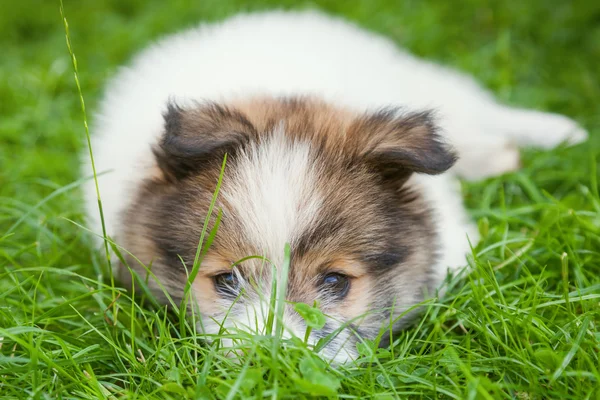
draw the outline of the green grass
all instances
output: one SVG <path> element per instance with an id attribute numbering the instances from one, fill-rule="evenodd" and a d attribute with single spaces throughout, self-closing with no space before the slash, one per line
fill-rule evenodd
<path id="1" fill-rule="evenodd" d="M 592 140 L 578 147 L 545 152 L 525 151 L 522 171 L 483 182 L 464 184 L 465 199 L 484 236 L 471 261 L 475 269 L 467 279 L 451 282 L 448 297 L 430 304 L 416 326 L 395 337 L 394 347 L 376 350 L 367 342 L 361 347 L 364 363 L 332 369 L 323 364 L 298 340 L 274 348 L 270 337 L 247 337 L 246 355 L 237 361 L 223 356 L 215 344 L 206 346 L 189 322 L 151 306 L 147 298 L 132 299 L 126 290 L 111 288 L 104 253 L 92 248 L 87 233 L 80 227 L 82 206 L 78 185 L 78 156 L 85 147 L 85 129 L 57 1 L 4 2 L 0 16 L 0 357 L 0 398 L 140 398 L 300 398 L 314 395 L 345 398 L 600 399 L 600 200 L 597 181 L 600 152 L 600 3 L 534 0 L 505 2 L 408 0 L 323 1 L 318 6 L 385 34 L 417 53 L 472 73 L 505 102 L 563 113 L 575 118 L 591 132 Z M 162 34 L 245 10 L 284 6 L 305 7 L 314 3 L 259 1 L 71 1 L 64 4 L 87 110 L 95 109 L 103 83 L 135 52 Z"/>

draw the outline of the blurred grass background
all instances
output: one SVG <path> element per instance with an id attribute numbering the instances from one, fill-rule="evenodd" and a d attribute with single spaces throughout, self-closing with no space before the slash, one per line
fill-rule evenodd
<path id="1" fill-rule="evenodd" d="M 66 0 L 65 9 L 88 111 L 95 109 L 104 83 L 135 52 L 162 35 L 247 10 L 315 7 L 349 19 L 389 37 L 416 54 L 469 72 L 506 103 L 567 114 L 591 131 L 590 142 L 570 149 L 561 148 L 548 152 L 525 151 L 523 171 L 483 182 L 464 184 L 465 201 L 482 229 L 483 241 L 478 248 L 475 277 L 454 288 L 444 306 L 425 317 L 419 329 L 409 330 L 398 345 L 404 358 L 388 360 L 381 366 L 330 373 L 348 397 L 406 396 L 430 398 L 600 398 L 599 380 L 600 206 L 597 184 L 597 162 L 600 150 L 600 3 L 591 1 L 504 1 L 330 0 L 315 2 L 262 0 L 254 1 Z M 0 398 L 25 398 L 170 397 L 158 388 L 166 381 L 187 389 L 172 398 L 229 393 L 233 383 L 244 377 L 241 367 L 229 365 L 229 373 L 211 363 L 200 376 L 212 376 L 214 380 L 200 384 L 196 379 L 198 365 L 180 360 L 181 376 L 135 359 L 126 368 L 117 349 L 139 333 L 107 325 L 103 313 L 108 301 L 103 291 L 90 292 L 92 283 L 84 279 L 100 275 L 101 256 L 91 249 L 82 230 L 69 220 L 82 221 L 78 190 L 66 190 L 79 176 L 79 155 L 85 140 L 82 117 L 57 1 L 0 1 L 0 235 L 0 346 L 0 389 Z M 252 386 L 247 395 L 299 398 L 311 393 L 296 388 L 294 358 L 287 365 L 271 364 L 289 374 L 275 388 L 269 374 L 261 391 Z M 119 378 L 133 370 L 153 381 L 136 392 L 137 377 Z M 130 319 L 151 318 L 152 313 L 132 309 Z M 75 273 L 64 277 L 51 268 Z M 159 346 L 150 340 L 143 351 Z M 451 344 L 456 358 L 447 355 Z M 51 371 L 59 365 L 65 374 Z M 404 379 L 387 376 L 396 372 Z M 104 333 L 95 332 L 86 321 Z"/>

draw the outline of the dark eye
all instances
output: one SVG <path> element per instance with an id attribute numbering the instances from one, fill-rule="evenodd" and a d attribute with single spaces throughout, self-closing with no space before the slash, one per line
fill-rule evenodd
<path id="1" fill-rule="evenodd" d="M 348 276 L 338 273 L 330 273 L 324 276 L 321 284 L 322 288 L 325 292 L 338 298 L 344 298 L 347 294 L 349 290 L 350 286 L 350 281 Z"/>
<path id="2" fill-rule="evenodd" d="M 214 276 L 213 279 L 216 291 L 221 294 L 229 296 L 237 296 L 239 289 L 239 282 L 238 278 L 234 272 L 227 272 L 229 273 L 224 273 Z"/>

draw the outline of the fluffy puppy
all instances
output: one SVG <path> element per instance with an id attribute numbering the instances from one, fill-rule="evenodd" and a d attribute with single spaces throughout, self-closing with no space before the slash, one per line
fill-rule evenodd
<path id="1" fill-rule="evenodd" d="M 222 326 L 263 333 L 274 270 L 281 266 L 286 242 L 292 246 L 287 301 L 312 304 L 316 301 L 330 318 L 323 329 L 311 332 L 313 342 L 335 331 L 340 332 L 323 350 L 326 356 L 339 362 L 355 357 L 357 337 L 372 338 L 392 321 L 399 330 L 410 320 L 407 310 L 437 290 L 448 270 L 465 265 L 465 255 L 478 238 L 465 213 L 456 185 L 458 176 L 474 179 L 514 170 L 519 166 L 518 144 L 551 147 L 565 141 L 573 143 L 586 139 L 586 132 L 565 116 L 502 106 L 468 77 L 416 58 L 398 49 L 393 43 L 343 21 L 312 12 L 293 13 L 275 12 L 244 15 L 170 36 L 141 53 L 110 82 L 93 127 L 93 147 L 98 172 L 111 171 L 98 179 L 108 234 L 126 250 L 128 265 L 143 275 L 150 264 L 157 280 L 150 280 L 150 287 L 163 298 L 162 285 L 175 300 L 180 300 L 226 152 L 228 157 L 216 206 L 223 212 L 218 232 L 190 289 L 202 319 L 199 328 L 209 334 L 217 334 Z M 85 186 L 88 215 L 93 231 L 101 233 L 94 183 Z M 305 324 L 288 303 L 284 315 L 287 334 L 304 336 Z M 130 273 L 121 266 L 119 275 L 126 280 Z M 264 258 L 249 258 L 232 268 L 233 263 L 250 255 Z M 85 176 L 91 171 L 86 157 Z"/>

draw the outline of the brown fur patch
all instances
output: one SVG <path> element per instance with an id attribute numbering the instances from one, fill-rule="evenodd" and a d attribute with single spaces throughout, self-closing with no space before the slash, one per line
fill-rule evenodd
<path id="1" fill-rule="evenodd" d="M 370 299 L 372 295 L 371 293 L 373 289 L 373 281 L 367 274 L 358 278 L 351 279 L 351 288 L 347 296 L 341 304 L 339 308 L 338 313 L 347 320 L 352 321 L 357 319 L 360 320 L 360 317 L 366 316 L 371 304 L 365 299 Z"/>
<path id="2" fill-rule="evenodd" d="M 230 272 L 232 268 L 230 263 L 218 257 L 210 256 L 204 259 L 192 286 L 196 300 L 198 303 L 198 308 L 202 314 L 211 316 L 223 311 L 219 304 L 219 297 L 214 286 L 213 277 L 220 274 Z"/>

